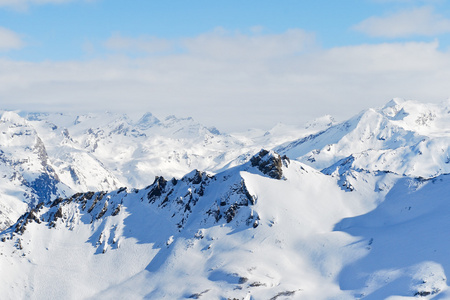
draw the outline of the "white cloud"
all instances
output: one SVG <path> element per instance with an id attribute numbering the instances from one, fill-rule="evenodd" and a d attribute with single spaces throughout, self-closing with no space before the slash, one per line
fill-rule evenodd
<path id="1" fill-rule="evenodd" d="M 182 52 L 200 56 L 204 58 L 221 59 L 225 60 L 230 59 L 258 59 L 289 55 L 305 51 L 309 46 L 314 45 L 314 35 L 303 30 L 299 29 L 292 29 L 280 34 L 262 34 L 263 30 L 261 27 L 255 27 L 251 29 L 252 34 L 248 35 L 237 32 L 231 32 L 221 28 L 190 38 L 185 38 L 171 41 L 154 37 L 147 36 L 143 36 L 136 38 L 125 37 L 118 33 L 113 34 L 104 44 L 107 49 L 125 53 L 135 52 L 158 53 L 170 52 L 176 49 Z"/>
<path id="2" fill-rule="evenodd" d="M 354 26 L 354 29 L 374 37 L 384 37 L 393 38 L 415 36 L 432 36 L 446 33 L 450 33 L 450 19 L 446 19 L 441 15 L 434 13 L 433 8 L 429 7 L 422 7 L 403 11 L 382 17 L 371 17 Z"/>
<path id="3" fill-rule="evenodd" d="M 18 49 L 23 48 L 24 44 L 22 40 L 18 34 L 8 29 L 0 27 L 0 51 L 5 51 L 13 49 Z"/>
<path id="4" fill-rule="evenodd" d="M 301 52 L 314 43 L 314 35 L 303 30 L 299 29 L 292 29 L 280 34 L 258 34 L 257 30 L 255 35 L 246 35 L 239 32 L 232 33 L 220 28 L 218 28 L 213 31 L 196 37 L 182 40 L 182 43 L 189 53 L 220 59 L 257 59 L 288 55 Z"/>
<path id="5" fill-rule="evenodd" d="M 117 51 L 123 51 L 154 53 L 164 52 L 171 49 L 172 45 L 170 41 L 164 39 L 160 39 L 155 37 L 143 36 L 136 38 L 123 37 L 120 33 L 114 33 L 105 43 L 106 48 Z"/>
<path id="6" fill-rule="evenodd" d="M 450 77 L 450 52 L 439 51 L 438 42 L 426 43 L 391 43 L 342 47 L 325 50 L 313 48 L 303 53 L 304 45 L 291 40 L 303 36 L 301 32 L 296 30 L 274 35 L 259 35 L 228 34 L 221 40 L 222 33 L 208 33 L 187 41 L 178 41 L 179 45 L 186 45 L 185 52 L 131 59 L 124 56 L 113 56 L 107 59 L 81 62 L 47 62 L 35 63 L 0 60 L 0 96 L 2 107 L 11 109 L 79 111 L 107 110 L 143 112 L 150 111 L 161 117 L 171 114 L 182 116 L 191 116 L 207 125 L 216 125 L 220 129 L 230 130 L 254 127 L 269 127 L 280 121 L 288 123 L 302 123 L 312 118 L 330 113 L 340 118 L 349 117 L 364 108 L 380 106 L 395 96 L 426 101 L 444 100 L 450 96 L 448 81 Z M 225 49 L 229 44 L 231 55 Z M 241 54 L 246 59 L 238 59 Z"/>

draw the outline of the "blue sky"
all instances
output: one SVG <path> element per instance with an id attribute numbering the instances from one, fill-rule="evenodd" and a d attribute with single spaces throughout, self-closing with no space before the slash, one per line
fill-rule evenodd
<path id="1" fill-rule="evenodd" d="M 251 34 L 253 28 L 261 27 L 261 33 L 272 34 L 281 33 L 292 28 L 300 28 L 315 34 L 318 43 L 325 48 L 366 43 L 377 43 L 385 41 L 383 37 L 372 37 L 353 29 L 353 26 L 373 16 L 383 16 L 400 12 L 407 9 L 420 8 L 422 3 L 442 13 L 450 14 L 448 5 L 434 1 L 366 1 L 362 0 L 330 1 L 321 0 L 315 1 L 251 1 L 169 1 L 141 1 L 95 0 L 93 1 L 70 1 L 60 4 L 50 1 L 46 4 L 37 5 L 30 1 L 4 1 L 14 3 L 25 3 L 21 5 L 4 5 L 0 12 L 1 26 L 18 33 L 26 44 L 22 49 L 7 53 L 9 57 L 31 61 L 85 59 L 90 58 L 93 54 L 100 56 L 108 54 L 101 44 L 117 32 L 132 39 L 144 36 L 171 39 L 193 37 L 220 27 L 233 31 Z M 433 40 L 433 36 L 424 36 L 416 35 L 412 40 Z M 409 40 L 402 37 L 389 39 L 389 42 Z M 96 49 L 94 53 L 87 50 L 87 43 Z"/>
<path id="2" fill-rule="evenodd" d="M 162 118 L 167 115 L 190 116 L 207 125 L 215 125 L 226 130 L 240 130 L 250 127 L 268 128 L 279 122 L 299 124 L 324 114 L 331 114 L 342 120 L 365 108 L 382 105 L 395 96 L 427 102 L 445 101 L 450 95 L 448 80 L 450 61 L 450 6 L 447 1 L 425 0 L 267 1 L 188 1 L 46 0 L 0 0 L 0 99 L 5 109 L 64 111 L 95 111 L 108 110 L 132 113 L 149 111 Z"/>

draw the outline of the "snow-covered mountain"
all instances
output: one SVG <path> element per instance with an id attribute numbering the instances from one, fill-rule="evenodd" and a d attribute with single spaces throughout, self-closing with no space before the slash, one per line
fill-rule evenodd
<path id="1" fill-rule="evenodd" d="M 125 115 L 119 115 L 110 113 L 81 115 L 45 114 L 23 114 L 28 123 L 35 128 L 47 146 L 47 150 L 60 177 L 74 190 L 101 189 L 111 189 L 123 186 L 139 188 L 148 185 L 148 181 L 156 176 L 180 177 L 194 169 L 198 169 L 213 172 L 230 167 L 230 163 L 237 165 L 246 161 L 263 146 L 271 148 L 301 136 L 305 136 L 331 126 L 332 122 L 320 120 L 313 126 L 307 125 L 303 129 L 280 124 L 270 131 L 260 132 L 256 130 L 241 134 L 230 134 L 222 133 L 215 128 L 208 128 L 198 123 L 191 118 L 177 118 L 171 115 L 162 122 L 148 112 L 139 119 L 134 120 Z"/>
<path id="2" fill-rule="evenodd" d="M 331 127 L 319 133 L 286 144 L 276 148 L 277 151 L 299 160 L 318 169 L 324 169 L 341 160 L 351 162 L 352 168 L 373 171 L 387 171 L 410 176 L 427 178 L 434 177 L 440 174 L 450 173 L 450 102 L 441 105 L 420 103 L 398 99 L 393 99 L 381 109 L 368 109 L 347 121 Z"/>
<path id="3" fill-rule="evenodd" d="M 333 240 L 333 246 L 328 245 L 324 252 L 331 252 L 336 243 L 342 246 L 356 239 L 338 233 L 338 238 L 334 240 L 333 226 L 343 218 L 359 214 L 364 211 L 356 196 L 349 196 L 336 185 L 333 179 L 311 168 L 268 151 L 262 151 L 245 164 L 212 176 L 195 170 L 179 180 L 158 177 L 152 185 L 140 190 L 120 189 L 110 193 L 80 193 L 66 199 L 60 198 L 39 206 L 23 216 L 16 225 L 3 233 L 2 251 L 6 257 L 2 262 L 1 270 L 9 270 L 12 261 L 27 274 L 40 274 L 21 281 L 20 294 L 11 293 L 11 297 L 46 297 L 81 298 L 90 297 L 171 299 L 198 298 L 203 294 L 205 299 L 226 298 L 243 298 L 250 294 L 257 299 L 300 294 L 312 296 L 319 293 L 325 287 L 330 295 L 340 290 L 333 281 L 337 275 L 335 265 L 323 265 L 324 271 L 317 270 L 306 258 L 315 251 L 307 248 L 328 239 Z M 10 277 L 2 283 L 2 290 L 6 290 L 21 278 Z M 339 260 L 346 254 L 338 253 L 335 258 Z"/>
<path id="4" fill-rule="evenodd" d="M 155 176 L 174 176 L 179 178 L 193 169 L 198 169 L 213 172 L 243 163 L 264 145 L 274 146 L 282 142 L 292 140 L 294 136 L 305 135 L 318 130 L 314 128 L 297 128 L 284 126 L 289 129 L 282 132 L 266 132 L 254 134 L 250 136 L 224 134 L 213 128 L 207 128 L 189 118 L 180 119 L 170 115 L 162 122 L 148 112 L 135 121 L 127 116 L 110 113 L 81 115 L 36 113 L 18 113 L 5 111 L 0 113 L 1 130 L 0 159 L 2 174 L 0 178 L 1 193 L 4 200 L 0 202 L 0 230 L 4 229 L 15 222 L 19 216 L 39 202 L 46 201 L 59 196 L 68 196 L 76 192 L 91 191 L 113 190 L 120 187 L 141 188 L 147 185 Z M 320 124 L 319 128 L 325 128 L 327 124 Z"/>
<path id="5" fill-rule="evenodd" d="M 12 225 L 17 219 L 27 208 L 27 204 L 34 206 L 42 199 L 49 199 L 56 196 L 63 195 L 67 190 L 72 193 L 68 187 L 61 183 L 55 170 L 50 163 L 46 147 L 34 128 L 25 120 L 14 113 L 10 112 L 3 112 L 0 116 L 0 216 L 0 230 Z"/>
<path id="6" fill-rule="evenodd" d="M 0 282 L 1 298 L 70 299 L 279 299 L 449 299 L 450 293 L 446 275 L 450 267 L 446 236 L 450 223 L 447 213 L 450 209 L 449 144 L 450 104 L 425 104 L 394 99 L 382 108 L 366 110 L 347 121 L 337 124 L 328 116 L 314 121 L 302 129 L 278 125 L 269 132 L 250 131 L 243 134 L 226 134 L 202 126 L 190 119 L 167 118 L 164 122 L 147 113 L 138 121 L 112 114 L 79 116 L 74 118 L 56 114 L 29 114 L 25 117 L 9 112 L 3 112 L 2 167 L 5 173 L 17 170 L 23 181 L 5 177 L 0 204 L 17 205 L 16 214 L 9 214 L 9 228 L 0 233 L 0 268 L 5 275 Z M 155 179 L 145 180 L 155 173 L 158 165 L 161 172 Z M 21 193 L 29 196 L 21 202 L 7 200 L 21 198 Z M 49 184 L 39 178 L 47 173 Z M 26 155 L 29 161 L 18 161 Z"/>

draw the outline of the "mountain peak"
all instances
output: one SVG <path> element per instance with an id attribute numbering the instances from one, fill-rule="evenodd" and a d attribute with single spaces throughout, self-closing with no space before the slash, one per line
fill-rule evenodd
<path id="1" fill-rule="evenodd" d="M 392 99 L 388 102 L 385 104 L 383 108 L 392 107 L 403 104 L 405 102 L 407 102 L 402 98 L 394 98 Z"/>
<path id="2" fill-rule="evenodd" d="M 381 108 L 380 112 L 385 116 L 392 119 L 400 120 L 407 116 L 409 114 L 404 111 L 404 105 L 407 101 L 403 99 L 399 98 L 394 98 L 387 103 Z"/>
<path id="3" fill-rule="evenodd" d="M 306 123 L 305 127 L 306 129 L 323 128 L 327 128 L 335 124 L 336 122 L 336 120 L 330 115 L 324 115 L 324 116 L 317 118 L 312 121 Z"/>
<path id="4" fill-rule="evenodd" d="M 0 118 L 1 122 L 11 122 L 15 124 L 25 125 L 26 124 L 26 120 L 19 116 L 16 112 L 10 111 L 0 111 Z"/>
<path id="5" fill-rule="evenodd" d="M 144 130 L 145 130 L 151 127 L 160 123 L 160 120 L 155 117 L 152 113 L 148 112 L 142 116 L 136 124 L 139 129 Z"/>

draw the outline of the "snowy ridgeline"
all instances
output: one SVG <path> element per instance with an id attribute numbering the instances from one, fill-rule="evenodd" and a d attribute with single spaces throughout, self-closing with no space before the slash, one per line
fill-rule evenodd
<path id="1" fill-rule="evenodd" d="M 0 233 L 1 298 L 70 299 L 101 298 L 114 299 L 399 299 L 420 297 L 442 299 L 450 298 L 446 275 L 450 269 L 446 238 L 450 223 L 447 213 L 450 209 L 450 105 L 432 105 L 394 99 L 382 108 L 366 110 L 346 122 L 334 124 L 329 117 L 319 119 L 302 129 L 280 125 L 267 133 L 226 134 L 204 127 L 190 119 L 168 118 L 162 122 L 147 113 L 138 121 L 110 114 L 79 116 L 3 113 L 0 119 L 0 216 L 4 231 Z M 146 185 L 154 175 L 158 175 L 152 185 Z"/>
<path id="2" fill-rule="evenodd" d="M 213 128 L 207 128 L 190 118 L 178 119 L 172 116 L 160 121 L 148 113 L 136 122 L 125 115 L 118 115 L 109 113 L 84 115 L 47 114 L 39 113 L 19 114 L 12 112 L 0 112 L 0 201 L 0 231 L 13 224 L 27 209 L 27 204 L 33 206 L 42 201 L 48 201 L 57 197 L 67 197 L 77 192 L 112 190 L 122 187 L 135 188 L 145 187 L 157 176 L 180 178 L 194 169 L 212 172 L 217 172 L 246 162 L 255 153 L 264 147 L 272 148 L 284 142 L 316 132 L 331 125 L 330 117 L 321 118 L 303 128 L 297 128 L 279 124 L 273 130 L 265 132 L 254 130 L 241 134 L 224 134 Z"/>

